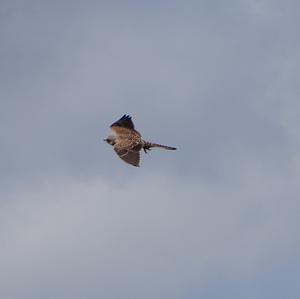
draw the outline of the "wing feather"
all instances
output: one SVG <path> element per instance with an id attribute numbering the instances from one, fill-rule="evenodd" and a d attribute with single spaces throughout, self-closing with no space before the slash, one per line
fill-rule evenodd
<path id="1" fill-rule="evenodd" d="M 140 155 L 139 151 L 133 151 L 125 149 L 121 149 L 114 147 L 114 149 L 117 154 L 121 159 L 127 163 L 137 167 L 139 167 L 140 157 Z"/>
<path id="2" fill-rule="evenodd" d="M 117 121 L 112 124 L 111 127 L 121 127 L 128 128 L 134 130 L 134 125 L 130 116 L 125 114 L 126 115 L 124 115 Z"/>

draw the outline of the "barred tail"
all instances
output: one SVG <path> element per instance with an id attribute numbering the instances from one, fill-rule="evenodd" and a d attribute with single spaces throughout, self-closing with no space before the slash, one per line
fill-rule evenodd
<path id="1" fill-rule="evenodd" d="M 149 149 L 155 147 L 159 148 L 162 148 L 168 150 L 176 150 L 176 148 L 174 147 L 158 144 L 150 142 L 144 142 L 144 147 L 143 145 L 144 150 L 151 150 Z"/>

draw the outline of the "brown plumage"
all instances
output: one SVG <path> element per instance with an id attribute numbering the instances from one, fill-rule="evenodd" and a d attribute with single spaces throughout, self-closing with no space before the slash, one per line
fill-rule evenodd
<path id="1" fill-rule="evenodd" d="M 129 115 L 125 115 L 110 126 L 112 133 L 107 139 L 103 140 L 113 146 L 115 151 L 122 160 L 134 166 L 138 167 L 140 162 L 140 150 L 143 149 L 146 153 L 154 147 L 161 148 L 168 150 L 176 150 L 176 148 L 145 141 L 141 138 L 141 134 L 135 130 L 134 125 Z"/>

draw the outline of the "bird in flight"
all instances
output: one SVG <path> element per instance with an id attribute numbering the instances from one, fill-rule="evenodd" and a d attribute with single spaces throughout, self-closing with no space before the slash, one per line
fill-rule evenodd
<path id="1" fill-rule="evenodd" d="M 113 123 L 110 127 L 113 133 L 107 137 L 104 141 L 113 146 L 114 149 L 118 156 L 124 161 L 134 166 L 139 167 L 140 159 L 140 151 L 143 149 L 145 153 L 155 147 L 164 149 L 169 150 L 176 150 L 175 147 L 168 146 L 154 143 L 143 140 L 139 132 L 135 130 L 134 125 L 130 116 L 125 114 L 117 121 Z"/>

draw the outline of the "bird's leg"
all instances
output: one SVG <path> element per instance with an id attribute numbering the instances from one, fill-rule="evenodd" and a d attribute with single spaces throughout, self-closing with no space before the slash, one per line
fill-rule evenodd
<path id="1" fill-rule="evenodd" d="M 145 153 L 146 153 L 151 150 L 151 147 L 153 147 L 151 142 L 143 141 L 143 146 L 142 147 Z"/>
<path id="2" fill-rule="evenodd" d="M 146 148 L 144 147 L 143 149 L 146 154 L 148 153 L 148 151 L 152 150 L 150 148 Z"/>
<path id="3" fill-rule="evenodd" d="M 144 152 L 147 154 L 148 153 L 146 152 L 151 150 L 151 143 L 147 142 L 144 142 L 143 147 Z"/>

